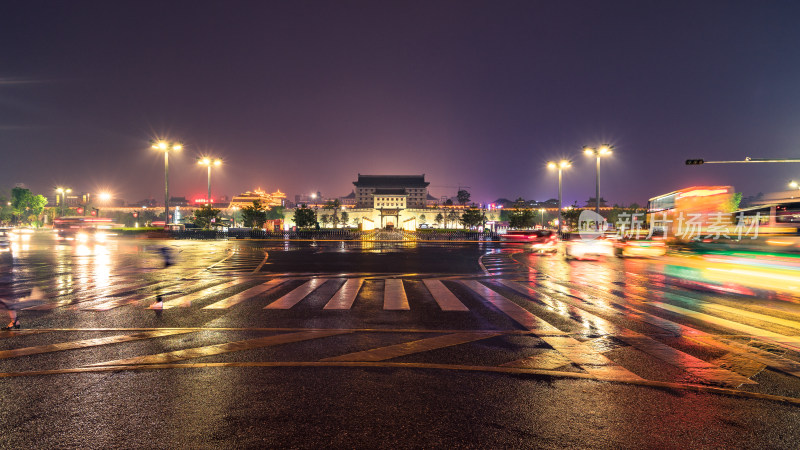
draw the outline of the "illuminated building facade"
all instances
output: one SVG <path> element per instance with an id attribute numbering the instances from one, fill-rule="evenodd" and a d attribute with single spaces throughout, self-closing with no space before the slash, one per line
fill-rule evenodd
<path id="1" fill-rule="evenodd" d="M 401 192 L 405 197 L 404 203 L 406 207 L 411 209 L 420 208 L 425 208 L 428 196 L 428 192 L 427 188 L 429 184 L 424 178 L 424 174 L 420 175 L 364 175 L 358 174 L 358 181 L 352 182 L 355 186 L 355 208 L 371 208 L 375 207 L 375 195 L 382 195 L 375 191 L 379 191 L 391 190 L 394 192 Z"/>
<path id="2" fill-rule="evenodd" d="M 260 201 L 261 205 L 270 207 L 279 206 L 285 206 L 286 195 L 279 190 L 272 193 L 268 193 L 260 189 L 256 189 L 255 191 L 250 191 L 237 195 L 232 198 L 228 208 L 238 207 L 239 208 L 253 206 L 253 201 Z"/>

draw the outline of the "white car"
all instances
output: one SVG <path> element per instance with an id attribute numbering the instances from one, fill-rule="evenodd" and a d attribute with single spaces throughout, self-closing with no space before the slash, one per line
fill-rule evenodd
<path id="1" fill-rule="evenodd" d="M 595 259 L 600 256 L 614 256 L 614 246 L 612 241 L 601 237 L 592 239 L 582 239 L 576 236 L 573 240 L 566 241 L 565 248 L 565 254 L 566 258 L 585 259 Z"/>

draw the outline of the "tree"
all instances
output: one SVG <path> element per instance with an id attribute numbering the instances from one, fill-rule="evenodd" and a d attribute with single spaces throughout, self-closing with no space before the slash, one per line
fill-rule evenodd
<path id="1" fill-rule="evenodd" d="M 32 194 L 30 190 L 24 188 L 16 187 L 12 189 L 11 202 L 12 214 L 16 217 L 18 221 L 27 223 L 38 222 L 38 218 L 44 210 L 47 200 L 44 196 Z"/>
<path id="2" fill-rule="evenodd" d="M 330 216 L 326 214 L 322 214 L 320 218 L 320 222 L 324 225 L 326 225 L 331 221 L 331 217 Z"/>
<path id="3" fill-rule="evenodd" d="M 284 208 L 280 206 L 274 206 L 267 210 L 266 213 L 265 220 L 280 220 L 284 218 Z"/>
<path id="4" fill-rule="evenodd" d="M 426 222 L 426 218 L 425 214 L 421 214 L 419 217 L 419 223 L 421 224 L 425 224 Z"/>
<path id="5" fill-rule="evenodd" d="M 435 217 L 434 222 L 438 225 L 436 226 L 441 225 L 441 224 L 444 220 L 444 217 L 442 213 L 438 213 Z"/>
<path id="6" fill-rule="evenodd" d="M 341 216 L 341 224 L 342 222 L 343 226 L 347 226 L 347 224 L 349 220 L 349 216 L 347 212 L 346 211 L 342 211 Z"/>
<path id="7" fill-rule="evenodd" d="M 581 213 L 584 209 L 575 208 L 571 208 L 562 211 L 562 216 L 564 221 L 564 225 L 566 225 L 570 228 L 574 229 L 578 227 L 578 221 Z"/>
<path id="8" fill-rule="evenodd" d="M 216 222 L 216 220 L 220 213 L 219 209 L 212 208 L 210 204 L 205 204 L 202 208 L 195 210 L 194 215 L 194 222 L 196 226 L 206 229 L 210 228 L 212 223 Z"/>
<path id="9" fill-rule="evenodd" d="M 335 228 L 339 221 L 338 215 L 339 209 L 341 205 L 340 201 L 337 199 L 333 199 L 335 200 L 330 200 L 326 202 L 323 208 L 331 210 L 330 218 L 330 222 L 332 223 Z"/>
<path id="10" fill-rule="evenodd" d="M 457 222 L 459 218 L 459 213 L 455 210 L 450 210 L 447 214 L 447 221 L 453 223 Z"/>
<path id="11" fill-rule="evenodd" d="M 481 209 L 477 208 L 469 208 L 464 211 L 459 220 L 465 228 L 469 228 L 476 227 L 482 224 L 486 219 L 485 215 Z"/>
<path id="12" fill-rule="evenodd" d="M 466 204 L 470 201 L 470 194 L 468 191 L 461 189 L 463 190 L 458 190 L 457 195 L 457 199 L 458 201 L 462 206 Z"/>
<path id="13" fill-rule="evenodd" d="M 257 200 L 253 202 L 253 206 L 248 206 L 242 207 L 242 218 L 244 227 L 255 228 L 262 228 L 267 218 L 267 214 L 259 200 Z"/>
<path id="14" fill-rule="evenodd" d="M 316 223 L 316 216 L 314 210 L 310 209 L 304 203 L 301 207 L 296 209 L 292 219 L 298 228 L 306 228 L 314 226 Z"/>
<path id="15" fill-rule="evenodd" d="M 522 209 L 511 212 L 509 218 L 509 227 L 516 229 L 531 228 L 535 222 L 533 211 L 529 209 Z"/>
<path id="16" fill-rule="evenodd" d="M 446 205 L 444 206 L 452 206 L 453 204 L 453 203 L 451 199 L 447 199 L 444 204 Z"/>

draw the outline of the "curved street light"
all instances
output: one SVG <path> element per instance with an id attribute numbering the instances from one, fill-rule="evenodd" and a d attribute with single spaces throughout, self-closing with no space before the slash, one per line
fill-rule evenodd
<path id="1" fill-rule="evenodd" d="M 584 153 L 588 156 L 596 156 L 596 206 L 595 211 L 598 218 L 600 215 L 600 159 L 604 156 L 610 156 L 612 153 L 613 146 L 609 145 L 602 145 L 596 148 L 588 147 L 584 147 Z M 598 221 L 597 228 L 599 231 L 600 224 Z"/>
<path id="2" fill-rule="evenodd" d="M 571 167 L 571 162 L 568 160 L 562 160 L 557 163 L 552 161 L 548 163 L 548 169 L 558 169 L 558 220 L 557 218 L 558 226 L 558 230 L 559 236 L 563 225 L 562 216 L 562 170 Z"/>
<path id="3" fill-rule="evenodd" d="M 165 217 L 164 228 L 168 230 L 169 214 L 169 199 L 168 176 L 168 156 L 170 151 L 181 151 L 183 148 L 182 144 L 175 142 L 170 142 L 163 140 L 159 140 L 152 143 L 151 148 L 160 151 L 164 152 L 165 174 Z"/>
<path id="4" fill-rule="evenodd" d="M 207 194 L 207 203 L 211 208 L 211 169 L 212 165 L 219 167 L 222 163 L 222 159 L 214 159 L 209 157 L 205 157 L 198 161 L 198 164 L 207 166 L 208 171 L 207 180 L 207 185 L 208 189 Z"/>

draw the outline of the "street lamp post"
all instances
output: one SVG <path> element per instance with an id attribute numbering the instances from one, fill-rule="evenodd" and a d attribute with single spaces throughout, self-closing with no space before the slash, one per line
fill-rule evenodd
<path id="1" fill-rule="evenodd" d="M 170 151 L 180 151 L 184 147 L 179 143 L 169 142 L 161 140 L 153 143 L 152 148 L 156 150 L 164 152 L 165 178 L 165 221 L 164 228 L 168 230 L 169 214 L 169 198 L 168 175 L 168 155 Z"/>
<path id="2" fill-rule="evenodd" d="M 214 166 L 218 166 L 222 164 L 222 161 L 219 159 L 214 159 L 207 157 L 205 157 L 199 161 L 198 160 L 198 164 L 207 166 L 207 185 L 208 189 L 207 194 L 207 204 L 211 207 L 211 169 L 212 165 Z"/>
<path id="3" fill-rule="evenodd" d="M 238 206 L 234 206 L 232 207 L 233 213 L 233 228 L 236 228 L 236 211 L 238 210 Z"/>
<path id="4" fill-rule="evenodd" d="M 596 156 L 596 210 L 597 228 L 599 231 L 600 225 L 599 221 L 600 211 L 600 160 L 602 156 L 611 156 L 613 147 L 609 145 L 602 145 L 598 148 L 584 147 L 584 153 L 589 156 Z"/>
<path id="5" fill-rule="evenodd" d="M 71 193 L 71 189 L 69 188 L 63 188 L 59 187 L 56 189 L 57 195 L 61 194 L 62 199 L 61 206 L 61 212 L 62 218 L 65 214 L 66 194 Z"/>
<path id="6" fill-rule="evenodd" d="M 571 162 L 567 160 L 562 160 L 559 162 L 548 162 L 548 168 L 558 170 L 558 232 L 560 236 L 562 226 L 562 170 L 571 166 Z"/>
<path id="7" fill-rule="evenodd" d="M 545 228 L 545 224 L 544 217 L 545 210 L 544 208 L 540 208 L 541 218 L 541 222 L 543 230 Z"/>

